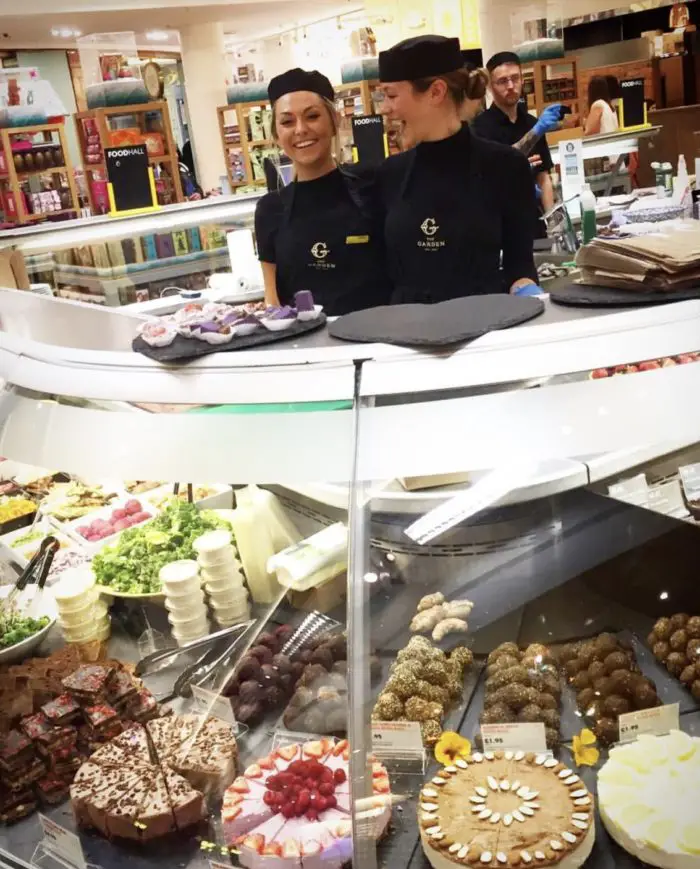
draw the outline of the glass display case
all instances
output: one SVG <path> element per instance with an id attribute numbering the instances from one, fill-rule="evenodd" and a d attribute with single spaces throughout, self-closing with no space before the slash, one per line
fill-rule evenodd
<path id="1" fill-rule="evenodd" d="M 117 218 L 105 216 L 73 221 L 57 226 L 17 230 L 0 236 L 0 247 L 15 247 L 24 253 L 31 283 L 47 283 L 58 297 L 110 306 L 157 302 L 165 290 L 201 290 L 207 287 L 212 275 L 223 272 L 237 274 L 240 263 L 231 261 L 226 233 L 241 229 L 252 229 L 256 202 L 262 193 L 232 197 L 218 197 L 164 207 L 154 214 Z M 242 296 L 262 297 L 261 278 L 258 286 L 243 288 Z"/>
<path id="2" fill-rule="evenodd" d="M 699 302 L 603 313 L 548 306 L 541 317 L 515 329 L 494 332 L 454 351 L 436 353 L 334 340 L 323 330 L 277 345 L 212 355 L 182 366 L 159 366 L 130 350 L 138 315 L 4 290 L 0 295 L 0 448 L 5 520 L 20 523 L 0 536 L 4 565 L 2 597 L 44 534 L 60 543 L 44 590 L 30 583 L 17 603 L 48 620 L 12 636 L 0 653 L 0 863 L 18 869 L 59 859 L 66 866 L 284 867 L 472 866 L 586 866 L 693 865 L 697 858 L 700 671 L 700 604 L 695 575 L 700 536 L 686 516 L 661 515 L 615 486 L 645 469 L 649 489 L 696 464 L 700 429 Z M 693 473 L 684 472 L 687 512 L 695 510 Z"/>

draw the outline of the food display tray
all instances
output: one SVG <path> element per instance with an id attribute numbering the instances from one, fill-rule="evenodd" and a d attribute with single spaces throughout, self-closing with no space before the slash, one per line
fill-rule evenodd
<path id="1" fill-rule="evenodd" d="M 178 335 L 171 344 L 163 347 L 154 347 L 149 345 L 139 336 L 132 341 L 132 350 L 161 363 L 175 362 L 180 363 L 216 353 L 247 349 L 296 337 L 322 328 L 326 323 L 326 315 L 321 312 L 316 319 L 311 321 L 296 321 L 287 329 L 279 331 L 260 330 L 249 336 L 232 338 L 228 344 L 213 345 L 195 338 L 189 338 Z"/>
<path id="2" fill-rule="evenodd" d="M 665 292 L 655 291 L 640 291 L 626 290 L 573 283 L 550 292 L 550 300 L 556 304 L 574 307 L 636 307 L 663 304 L 700 298 L 700 287 L 691 289 Z"/>

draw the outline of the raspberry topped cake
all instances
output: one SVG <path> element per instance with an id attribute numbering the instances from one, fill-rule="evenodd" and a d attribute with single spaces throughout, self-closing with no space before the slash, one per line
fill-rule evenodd
<path id="1" fill-rule="evenodd" d="M 592 849 L 594 840 L 593 799 L 579 776 L 549 755 L 507 751 L 474 753 L 468 760 L 460 759 L 445 767 L 424 786 L 420 794 L 419 817 L 421 840 L 427 858 L 435 869 L 453 869 L 453 864 L 483 867 L 530 867 L 558 865 L 562 869 L 576 869 L 586 860 Z"/>
<path id="2" fill-rule="evenodd" d="M 315 869 L 338 867 L 352 860 L 349 767 L 349 747 L 347 739 L 336 743 L 329 738 L 305 743 L 283 746 L 251 766 L 226 790 L 222 812 L 225 840 L 240 850 L 239 862 L 250 869 L 263 869 L 268 862 L 271 869 Z M 391 816 L 390 788 L 387 770 L 376 761 L 373 765 L 373 789 L 377 800 L 363 815 L 373 827 L 373 835 L 378 839 L 384 834 Z"/>

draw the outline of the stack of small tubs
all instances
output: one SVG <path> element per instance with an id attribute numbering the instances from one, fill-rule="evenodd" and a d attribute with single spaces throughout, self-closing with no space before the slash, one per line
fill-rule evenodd
<path id="1" fill-rule="evenodd" d="M 169 613 L 169 621 L 172 627 L 172 633 L 177 642 L 181 646 L 209 634 L 209 626 L 207 609 L 201 584 L 197 562 L 190 560 L 179 560 L 166 565 L 160 570 L 159 577 L 166 596 L 165 605 Z"/>
<path id="2" fill-rule="evenodd" d="M 231 533 L 222 529 L 206 533 L 194 541 L 193 546 L 198 555 L 198 562 L 201 569 L 201 578 L 217 623 L 221 627 L 228 627 L 250 618 L 250 609 L 241 566 L 231 541 Z"/>
<path id="3" fill-rule="evenodd" d="M 96 587 L 95 576 L 90 568 L 78 567 L 65 570 L 60 579 L 52 588 L 58 611 L 58 622 L 66 642 L 79 644 L 95 641 L 104 641 L 109 638 L 111 627 L 107 604 L 99 598 L 99 593 Z"/>

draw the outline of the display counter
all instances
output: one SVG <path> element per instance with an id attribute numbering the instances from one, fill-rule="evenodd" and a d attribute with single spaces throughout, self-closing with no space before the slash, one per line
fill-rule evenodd
<path id="1" fill-rule="evenodd" d="M 61 544 L 44 592 L 19 598 L 49 623 L 0 652 L 0 818 L 0 862 L 15 869 L 49 862 L 61 841 L 63 866 L 117 866 L 248 867 L 432 866 L 641 866 L 636 856 L 677 854 L 692 862 L 696 815 L 700 683 L 693 670 L 700 607 L 694 574 L 700 538 L 693 523 L 611 495 L 607 488 L 649 464 L 648 485 L 698 459 L 700 364 L 680 364 L 700 343 L 700 301 L 605 313 L 547 306 L 542 317 L 441 353 L 335 340 L 324 329 L 276 345 L 213 355 L 186 364 L 162 366 L 130 350 L 140 317 L 121 311 L 3 290 L 0 294 L 0 444 L 3 502 L 20 526 L 0 536 L 4 597 L 14 574 L 48 532 Z M 671 356 L 677 365 L 593 380 L 591 371 Z M 626 810 L 635 787 L 672 799 L 656 816 Z M 629 738 L 630 772 L 617 774 L 615 743 Z M 653 718 L 665 736 L 634 739 L 634 726 Z M 184 650 L 161 665 L 146 658 L 157 649 Z M 224 630 L 206 646 L 184 646 Z"/>
<path id="2" fill-rule="evenodd" d="M 233 229 L 252 229 L 255 204 L 261 193 L 245 196 L 221 197 L 167 206 L 151 214 L 114 218 L 103 216 L 66 222 L 56 226 L 33 227 L 0 234 L 0 247 L 16 247 L 25 254 L 31 282 L 48 283 L 61 297 L 113 306 L 158 299 L 163 290 L 174 285 L 182 289 L 203 289 L 210 275 L 231 269 L 225 233 Z"/>

